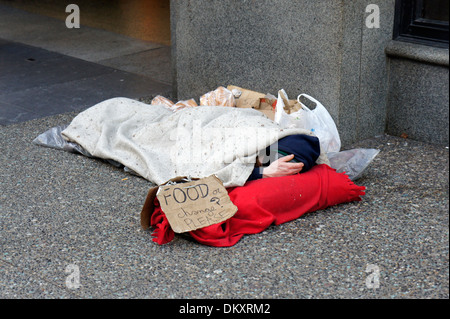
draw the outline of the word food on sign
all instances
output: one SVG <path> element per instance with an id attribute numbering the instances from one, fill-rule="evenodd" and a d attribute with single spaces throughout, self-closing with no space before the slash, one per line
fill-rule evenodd
<path id="1" fill-rule="evenodd" d="M 179 233 L 187 232 L 223 222 L 234 216 L 237 211 L 237 207 L 232 203 L 227 191 L 220 180 L 215 176 L 211 176 L 206 178 L 186 183 L 180 183 L 173 185 L 164 185 L 159 188 L 157 195 L 162 210 L 165 214 L 174 232 Z"/>

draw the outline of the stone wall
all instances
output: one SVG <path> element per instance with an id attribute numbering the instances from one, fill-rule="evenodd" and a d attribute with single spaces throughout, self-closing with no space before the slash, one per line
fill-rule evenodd
<path id="1" fill-rule="evenodd" d="M 386 50 L 389 60 L 389 87 L 387 121 L 386 133 L 397 136 L 405 135 L 412 139 L 438 144 L 449 145 L 449 50 L 445 49 L 402 42 L 392 41 Z"/>
<path id="2" fill-rule="evenodd" d="M 395 0 L 375 0 L 380 12 L 380 28 L 367 28 L 366 19 L 370 13 L 366 12 L 367 5 L 375 2 L 370 0 L 295 0 L 171 0 L 171 7 L 174 83 L 175 94 L 179 99 L 192 98 L 198 99 L 200 95 L 219 86 L 232 84 L 262 92 L 274 94 L 283 87 L 292 99 L 301 93 L 306 93 L 316 98 L 325 105 L 337 124 L 344 147 L 353 142 L 385 133 L 387 125 L 389 81 L 388 64 L 385 49 L 392 39 Z"/>

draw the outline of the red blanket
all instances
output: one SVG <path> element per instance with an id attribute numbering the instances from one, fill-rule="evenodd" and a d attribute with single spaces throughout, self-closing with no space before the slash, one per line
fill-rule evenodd
<path id="1" fill-rule="evenodd" d="M 244 235 L 260 233 L 273 224 L 277 225 L 297 219 L 306 213 L 317 211 L 337 204 L 355 201 L 360 201 L 366 187 L 355 185 L 344 173 L 338 173 L 327 165 L 318 165 L 305 173 L 284 177 L 263 179 L 249 182 L 244 186 L 228 189 L 229 196 L 238 209 L 237 213 L 227 221 L 190 232 L 191 236 L 198 242 L 209 246 L 224 247 L 234 246 Z M 171 228 L 165 215 L 162 211 L 155 197 L 154 209 L 151 215 L 150 225 L 154 228 L 153 241 L 159 244 L 165 244 L 171 241 L 175 235 Z"/>

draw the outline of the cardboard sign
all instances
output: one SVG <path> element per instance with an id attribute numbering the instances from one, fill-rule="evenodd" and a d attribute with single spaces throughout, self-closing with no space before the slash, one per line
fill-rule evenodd
<path id="1" fill-rule="evenodd" d="M 160 186 L 156 195 L 163 211 L 167 218 L 171 227 L 175 233 L 182 233 L 191 231 L 225 221 L 234 216 L 237 211 L 237 207 L 231 202 L 226 189 L 220 180 L 215 176 L 211 176 L 206 178 L 184 183 L 179 183 L 172 185 L 169 184 Z"/>

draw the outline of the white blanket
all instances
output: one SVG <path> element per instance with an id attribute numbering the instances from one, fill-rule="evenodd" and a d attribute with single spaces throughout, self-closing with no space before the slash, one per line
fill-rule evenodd
<path id="1" fill-rule="evenodd" d="M 283 129 L 260 112 L 252 109 L 248 109 L 212 106 L 205 106 L 185 109 L 174 112 L 161 105 L 150 105 L 126 98 L 114 98 L 102 102 L 80 113 L 62 133 L 65 140 L 77 143 L 94 156 L 117 161 L 153 183 L 160 184 L 178 176 L 187 176 L 195 178 L 203 178 L 214 174 L 223 182 L 225 187 L 241 186 L 245 184 L 254 167 L 259 152 L 284 137 L 295 134 L 313 134 L 300 129 Z M 317 163 L 329 163 L 326 155 L 322 154 Z"/>

